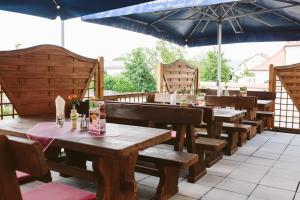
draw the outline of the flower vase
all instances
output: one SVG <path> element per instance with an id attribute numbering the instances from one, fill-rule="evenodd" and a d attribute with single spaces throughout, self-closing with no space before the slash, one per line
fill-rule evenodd
<path id="1" fill-rule="evenodd" d="M 75 105 L 73 105 L 71 111 L 70 116 L 71 124 L 71 128 L 73 129 L 77 129 L 77 121 L 78 117 L 77 108 L 76 110 Z"/>

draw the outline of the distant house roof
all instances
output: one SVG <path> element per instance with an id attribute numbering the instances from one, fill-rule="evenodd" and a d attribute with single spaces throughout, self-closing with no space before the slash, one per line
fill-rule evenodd
<path id="1" fill-rule="evenodd" d="M 279 51 L 274 55 L 265 61 L 261 64 L 251 69 L 250 71 L 267 71 L 269 70 L 269 66 L 272 64 L 279 65 L 284 65 L 285 61 L 285 52 L 283 47 L 280 51 Z"/>
<path id="2" fill-rule="evenodd" d="M 255 67 L 249 70 L 252 71 L 268 71 L 271 64 L 278 66 L 285 65 L 285 48 L 292 47 L 300 46 L 300 41 L 294 41 L 290 42 L 287 42 L 278 52 L 268 59 L 262 63 Z"/>

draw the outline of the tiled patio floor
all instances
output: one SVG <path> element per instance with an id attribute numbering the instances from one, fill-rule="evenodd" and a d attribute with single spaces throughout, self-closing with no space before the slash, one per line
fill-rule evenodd
<path id="1" fill-rule="evenodd" d="M 300 200 L 300 189 L 296 191 L 298 183 L 300 180 L 300 135 L 282 133 L 266 131 L 255 137 L 242 147 L 232 156 L 224 156 L 224 158 L 212 167 L 207 169 L 208 174 L 196 183 L 192 184 L 183 179 L 179 182 L 179 193 L 171 199 L 173 200 L 193 200 L 197 199 L 210 200 L 291 200 L 293 199 Z M 137 173 L 136 178 L 138 182 L 140 199 L 151 199 L 158 183 L 158 178 Z M 91 191 L 95 192 L 95 184 L 74 178 L 60 178 L 57 173 L 53 173 L 53 177 L 54 181 L 58 181 Z M 38 181 L 22 185 L 22 191 L 27 190 L 40 184 Z"/>

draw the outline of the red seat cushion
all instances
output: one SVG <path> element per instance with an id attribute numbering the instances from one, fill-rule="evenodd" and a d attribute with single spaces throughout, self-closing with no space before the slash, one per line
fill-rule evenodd
<path id="1" fill-rule="evenodd" d="M 26 173 L 20 171 L 16 171 L 17 179 L 19 183 L 20 184 L 28 182 L 33 180 L 33 177 L 30 175 Z"/>
<path id="2" fill-rule="evenodd" d="M 27 192 L 22 193 L 23 200 L 94 200 L 96 199 L 96 195 L 92 193 L 82 190 L 66 185 L 55 182 L 51 182 L 51 183 L 44 184 L 31 190 Z"/>

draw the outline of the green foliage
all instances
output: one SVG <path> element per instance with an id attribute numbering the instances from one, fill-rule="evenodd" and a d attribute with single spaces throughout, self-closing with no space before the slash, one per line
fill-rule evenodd
<path id="1" fill-rule="evenodd" d="M 243 72 L 242 75 L 242 77 L 253 77 L 256 75 L 252 72 L 246 67 Z"/>
<path id="2" fill-rule="evenodd" d="M 200 65 L 201 67 L 200 72 L 201 80 L 210 81 L 216 81 L 217 79 L 217 65 L 218 55 L 216 51 L 212 50 L 213 51 L 208 51 L 204 58 L 200 61 Z M 222 70 L 221 80 L 226 82 L 232 79 L 232 69 L 229 65 L 229 60 L 225 59 L 223 53 L 221 56 L 222 60 L 221 62 Z"/>
<path id="3" fill-rule="evenodd" d="M 124 61 L 125 61 L 125 69 L 124 76 L 131 82 L 135 85 L 137 91 L 155 91 L 156 89 L 156 82 L 154 77 L 147 62 L 147 57 L 143 48 L 136 48 L 129 54 L 127 56 Z"/>
<path id="4" fill-rule="evenodd" d="M 167 63 L 171 63 L 178 59 L 183 60 L 184 60 L 186 53 L 185 49 L 177 45 L 161 40 L 157 42 L 154 50 L 156 53 L 157 58 L 160 62 Z"/>
<path id="5" fill-rule="evenodd" d="M 118 92 L 139 92 L 143 91 L 147 92 L 156 90 L 156 82 L 154 77 L 152 73 L 151 67 L 149 64 L 149 58 L 146 53 L 148 49 L 142 48 L 136 48 L 130 53 L 122 57 L 125 67 L 125 71 L 118 75 L 113 76 L 109 75 L 105 75 L 104 85 L 106 90 L 110 90 Z"/>

